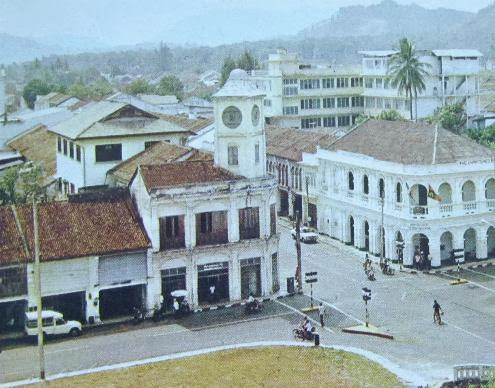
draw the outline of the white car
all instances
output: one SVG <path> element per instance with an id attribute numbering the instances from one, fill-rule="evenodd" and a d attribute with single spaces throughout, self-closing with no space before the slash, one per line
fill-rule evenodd
<path id="1" fill-rule="evenodd" d="M 82 326 L 80 322 L 71 320 L 65 321 L 62 313 L 50 310 L 42 310 L 42 323 L 44 335 L 64 335 L 68 334 L 74 337 L 79 336 L 82 332 Z M 37 323 L 37 311 L 27 312 L 26 314 L 25 331 L 28 336 L 35 336 L 38 334 Z"/>
<path id="2" fill-rule="evenodd" d="M 300 230 L 300 241 L 306 243 L 316 243 L 318 239 L 318 234 L 313 231 L 314 230 L 309 227 L 301 227 Z M 291 232 L 293 239 L 296 239 L 296 229 L 293 229 Z"/>

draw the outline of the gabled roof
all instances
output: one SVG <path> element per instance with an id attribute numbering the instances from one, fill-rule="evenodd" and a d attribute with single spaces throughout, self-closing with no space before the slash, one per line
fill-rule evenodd
<path id="1" fill-rule="evenodd" d="M 291 128 L 267 127 L 266 132 L 266 140 L 267 154 L 270 155 L 294 161 L 302 161 L 302 152 L 315 153 L 318 146 L 325 148 L 331 145 L 338 137 L 326 133 L 301 130 Z"/>
<path id="2" fill-rule="evenodd" d="M 214 123 L 214 118 L 203 118 L 191 119 L 182 115 L 177 115 L 157 114 L 161 119 L 177 125 L 185 129 L 187 129 L 195 133 L 197 133 L 202 129 Z"/>
<path id="3" fill-rule="evenodd" d="M 133 175 L 139 165 L 148 165 L 153 164 L 155 165 L 167 163 L 174 161 L 189 160 L 211 160 L 212 156 L 211 155 L 194 149 L 165 142 L 159 142 L 148 149 L 139 153 L 132 157 L 126 160 L 109 170 L 106 174 L 112 176 L 119 181 L 128 184 L 132 178 Z"/>
<path id="4" fill-rule="evenodd" d="M 150 244 L 148 237 L 129 198 L 120 198 L 96 201 L 80 202 L 51 202 L 38 204 L 39 235 L 40 241 L 40 260 L 45 261 L 108 254 L 129 251 L 146 250 Z M 11 207 L 0 207 L 0 221 L 2 226 L 0 230 L 0 264 L 7 264 L 28 259 L 23 251 L 22 238 L 26 240 L 31 262 L 33 255 L 33 214 L 31 205 L 17 205 L 16 209 L 21 230 L 17 230 L 14 214 Z"/>
<path id="5" fill-rule="evenodd" d="M 210 160 L 208 161 L 189 161 L 175 162 L 158 165 L 146 165 L 140 166 L 139 171 L 142 177 L 148 192 L 155 189 L 205 183 L 214 182 L 229 181 L 243 179 L 243 177 L 234 174 L 227 170 L 214 165 L 214 161 Z"/>
<path id="6" fill-rule="evenodd" d="M 56 135 L 53 133 L 48 131 L 47 127 L 43 125 L 37 125 L 31 129 L 15 137 L 7 142 L 7 145 L 11 148 L 19 152 L 25 159 L 37 163 L 44 171 L 49 178 L 54 175 L 56 171 Z"/>
<path id="7" fill-rule="evenodd" d="M 482 57 L 483 55 L 480 51 L 471 49 L 444 49 L 440 50 L 432 50 L 432 53 L 436 56 L 442 57 L 447 56 L 456 58 L 473 57 Z"/>
<path id="8" fill-rule="evenodd" d="M 432 125 L 424 123 L 416 123 L 405 121 L 390 121 L 370 119 L 359 125 L 328 147 L 321 147 L 332 150 L 339 150 L 368 156 L 379 160 L 408 165 L 435 165 L 492 158 L 495 154 L 492 150 L 464 137 L 455 134 L 442 128 L 437 128 Z"/>

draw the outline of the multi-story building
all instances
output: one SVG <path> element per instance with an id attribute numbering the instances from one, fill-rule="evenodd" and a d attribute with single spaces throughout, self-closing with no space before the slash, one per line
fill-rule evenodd
<path id="1" fill-rule="evenodd" d="M 278 289 L 278 236 L 276 230 L 276 181 L 266 173 L 266 151 L 263 112 L 263 94 L 250 83 L 246 71 L 234 70 L 224 87 L 214 96 L 215 114 L 215 145 L 214 160 L 187 160 L 161 164 L 139 165 L 130 183 L 130 190 L 152 243 L 153 276 L 150 281 L 156 303 L 162 295 L 169 309 L 172 302 L 171 292 L 177 289 L 185 289 L 193 306 L 245 298 L 251 293 L 258 296 L 270 294 Z"/>
<path id="2" fill-rule="evenodd" d="M 255 71 L 252 77 L 257 86 L 266 92 L 265 104 L 266 118 L 269 123 L 282 127 L 344 129 L 353 125 L 358 115 L 376 115 L 385 110 L 396 109 L 404 118 L 409 118 L 409 106 L 404 95 L 399 94 L 397 88 L 393 88 L 387 75 L 389 58 L 397 51 L 362 51 L 362 64 L 357 66 L 315 65 L 305 64 L 294 54 L 288 53 L 284 50 L 278 50 L 276 54 L 269 54 L 268 71 Z M 418 119 L 432 114 L 438 107 L 456 102 L 465 103 L 468 119 L 479 114 L 479 60 L 482 54 L 476 50 L 432 50 L 418 52 L 421 60 L 429 65 L 429 75 L 425 77 L 426 90 L 418 95 L 417 105 Z"/>
<path id="3" fill-rule="evenodd" d="M 395 121 L 368 120 L 355 128 L 329 146 L 320 148 L 313 154 L 303 154 L 303 175 L 316 174 L 316 185 L 310 186 L 309 195 L 317 198 L 319 230 L 345 243 L 378 256 L 383 251 L 383 257 L 396 259 L 402 254 L 405 265 L 411 265 L 415 249 L 432 255 L 432 265 L 438 267 L 447 262 L 453 263 L 454 252 L 460 252 L 468 260 L 495 257 L 495 202 L 494 151 L 465 138 L 427 124 Z"/>

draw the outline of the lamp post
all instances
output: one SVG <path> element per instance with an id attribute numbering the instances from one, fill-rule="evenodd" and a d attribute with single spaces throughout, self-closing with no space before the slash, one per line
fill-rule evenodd
<path id="1" fill-rule="evenodd" d="M 369 314 L 367 306 L 368 301 L 372 300 L 371 299 L 371 291 L 369 288 L 365 287 L 363 288 L 362 289 L 362 296 L 363 300 L 365 303 L 365 313 L 366 323 L 366 327 L 369 327 Z"/>
<path id="2" fill-rule="evenodd" d="M 296 210 L 296 244 L 297 266 L 296 271 L 297 285 L 297 289 L 298 293 L 302 293 L 302 264 L 301 255 L 300 232 L 300 218 L 299 211 Z"/>
<path id="3" fill-rule="evenodd" d="M 380 190 L 381 208 L 381 218 L 380 237 L 380 268 L 384 267 L 383 266 L 383 258 L 384 238 L 383 234 L 384 220 L 384 197 L 383 192 L 384 191 Z"/>

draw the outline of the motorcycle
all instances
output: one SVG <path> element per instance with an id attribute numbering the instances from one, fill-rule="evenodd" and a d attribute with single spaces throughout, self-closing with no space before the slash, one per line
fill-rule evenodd
<path id="1" fill-rule="evenodd" d="M 262 301 L 256 300 L 252 301 L 254 302 L 246 302 L 244 310 L 245 313 L 248 314 L 254 313 L 262 311 L 264 307 Z"/>
<path id="2" fill-rule="evenodd" d="M 382 273 L 386 275 L 393 275 L 395 274 L 395 270 L 389 265 L 387 259 L 382 266 Z"/>
<path id="3" fill-rule="evenodd" d="M 163 319 L 164 317 L 164 312 L 162 308 L 161 309 L 159 305 L 155 306 L 153 311 L 152 320 L 155 322 L 157 322 Z"/>
<path id="4" fill-rule="evenodd" d="M 377 280 L 376 279 L 373 267 L 371 265 L 365 269 L 365 273 L 368 279 L 368 280 L 373 281 Z"/>
<path id="5" fill-rule="evenodd" d="M 146 311 L 144 307 L 139 308 L 135 307 L 133 307 L 133 324 L 136 325 L 144 321 L 145 319 Z"/>
<path id="6" fill-rule="evenodd" d="M 314 334 L 315 328 L 313 327 L 309 333 L 306 332 L 302 329 L 298 327 L 298 328 L 293 329 L 293 335 L 296 340 L 298 340 L 305 341 L 303 340 L 313 341 L 314 339 Z"/>

